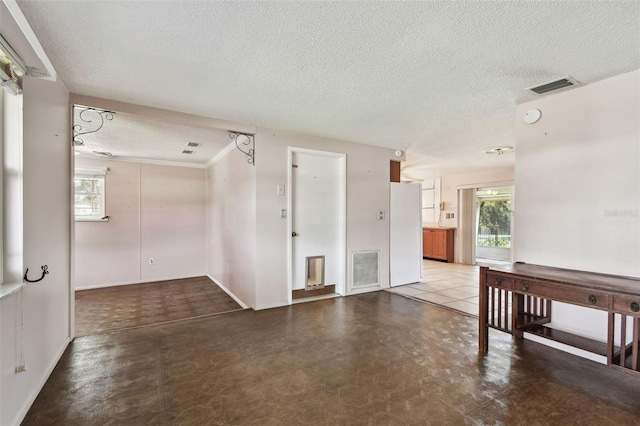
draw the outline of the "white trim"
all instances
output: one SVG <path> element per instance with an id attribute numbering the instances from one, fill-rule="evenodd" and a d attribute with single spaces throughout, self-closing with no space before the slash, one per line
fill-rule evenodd
<path id="1" fill-rule="evenodd" d="M 206 275 L 204 274 L 195 275 L 186 277 L 170 277 L 161 279 L 157 279 L 152 281 L 146 280 L 130 281 L 111 283 L 100 284 L 85 286 L 80 286 L 75 288 L 74 291 L 78 291 L 94 289 L 103 288 L 131 285 L 149 283 L 181 279 L 196 278 L 201 277 Z"/>
<path id="2" fill-rule="evenodd" d="M 36 55 L 38 57 L 45 67 L 50 76 L 42 79 L 52 81 L 57 81 L 57 73 L 54 68 L 46 53 L 18 5 L 16 0 L 3 0 L 7 8 Z"/>
<path id="3" fill-rule="evenodd" d="M 81 167 L 79 168 L 75 168 L 74 171 L 74 175 L 77 176 L 81 175 L 82 176 L 106 176 L 107 172 L 108 172 L 108 168 L 104 167 L 90 168 L 85 167 Z"/>
<path id="4" fill-rule="evenodd" d="M 464 184 L 456 185 L 456 190 L 461 189 L 481 188 L 498 187 L 506 187 L 514 185 L 514 180 L 507 180 L 505 181 L 496 181 L 482 182 L 470 184 Z"/>
<path id="5" fill-rule="evenodd" d="M 93 217 L 77 217 L 75 218 L 75 222 L 109 222 L 109 218 L 95 217 L 91 216 Z"/>
<path id="6" fill-rule="evenodd" d="M 4 299 L 5 298 L 22 290 L 24 286 L 24 283 L 5 283 L 0 285 L 0 300 Z"/>
<path id="7" fill-rule="evenodd" d="M 235 147 L 235 142 L 232 142 L 219 152 L 210 160 L 206 163 L 205 167 L 207 168 L 213 165 L 222 159 L 233 150 L 236 146 Z"/>
<path id="8" fill-rule="evenodd" d="M 28 396 L 23 406 L 17 414 L 15 424 L 20 424 L 24 419 L 29 410 L 48 379 L 70 343 L 71 339 L 67 337 L 58 353 L 54 356 L 52 361 L 45 371 L 45 373 L 32 392 Z"/>
<path id="9" fill-rule="evenodd" d="M 209 274 L 206 275 L 210 279 L 220 288 L 235 301 L 244 309 L 249 309 L 250 307 L 243 302 L 228 289 L 217 280 Z"/>
<path id="10" fill-rule="evenodd" d="M 338 160 L 339 175 L 338 180 L 338 206 L 339 212 L 338 235 L 338 281 L 336 287 L 336 293 L 342 296 L 347 295 L 347 276 L 346 272 L 347 266 L 347 252 L 346 247 L 347 235 L 346 231 L 347 209 L 347 197 L 346 193 L 347 183 L 347 173 L 346 169 L 347 155 L 343 153 L 325 151 L 289 146 L 287 148 L 287 186 L 289 189 L 287 193 L 287 294 L 287 302 L 290 306 L 293 302 L 292 294 L 293 284 L 293 256 L 292 239 L 291 235 L 293 231 L 292 188 L 293 174 L 292 159 L 294 153 L 303 153 L 328 158 L 334 158 Z"/>
<path id="11" fill-rule="evenodd" d="M 283 302 L 279 302 L 271 303 L 264 305 L 258 305 L 257 304 L 255 308 L 252 308 L 256 311 L 270 309 L 284 307 L 289 306 L 292 304 L 287 301 Z"/>

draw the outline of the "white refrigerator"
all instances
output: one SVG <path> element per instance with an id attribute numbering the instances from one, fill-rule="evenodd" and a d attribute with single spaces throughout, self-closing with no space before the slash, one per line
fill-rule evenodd
<path id="1" fill-rule="evenodd" d="M 391 183 L 390 200 L 390 283 L 391 287 L 412 283 L 420 282 L 422 277 L 422 223 L 421 200 L 421 184 L 413 183 Z"/>

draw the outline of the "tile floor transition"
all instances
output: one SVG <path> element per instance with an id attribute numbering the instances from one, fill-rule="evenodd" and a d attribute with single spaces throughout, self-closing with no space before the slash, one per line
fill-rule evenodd
<path id="1" fill-rule="evenodd" d="M 414 299 L 439 305 L 471 315 L 478 316 L 479 308 L 479 266 L 445 262 L 423 259 L 423 280 L 419 283 L 409 284 L 391 288 L 386 291 Z"/>

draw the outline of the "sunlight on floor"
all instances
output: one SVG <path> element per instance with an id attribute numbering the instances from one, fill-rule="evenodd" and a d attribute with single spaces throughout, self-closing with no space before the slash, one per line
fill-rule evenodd
<path id="1" fill-rule="evenodd" d="M 479 311 L 479 266 L 454 263 L 447 263 L 423 259 L 423 278 L 420 283 L 410 284 L 392 288 L 386 291 L 416 299 L 440 305 L 472 315 L 477 316 Z"/>

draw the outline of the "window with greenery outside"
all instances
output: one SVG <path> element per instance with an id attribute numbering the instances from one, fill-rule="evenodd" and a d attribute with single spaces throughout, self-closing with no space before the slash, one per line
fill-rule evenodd
<path id="1" fill-rule="evenodd" d="M 101 219 L 104 215 L 104 176 L 77 176 L 74 180 L 75 194 L 74 198 L 75 208 L 75 215 L 77 219 Z"/>
<path id="2" fill-rule="evenodd" d="M 510 202 L 506 200 L 482 200 L 479 205 L 478 245 L 490 247 L 499 247 L 510 248 Z"/>

